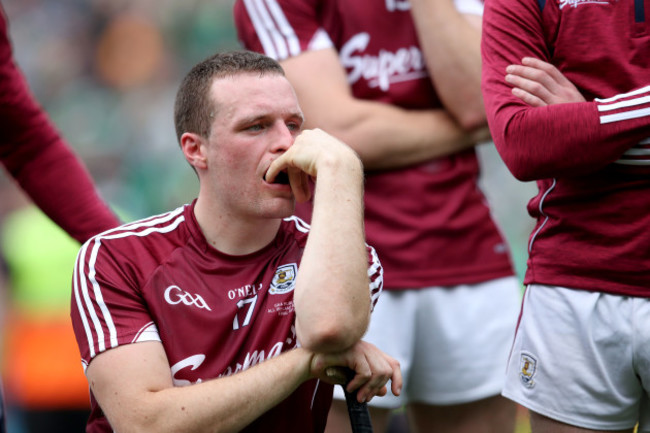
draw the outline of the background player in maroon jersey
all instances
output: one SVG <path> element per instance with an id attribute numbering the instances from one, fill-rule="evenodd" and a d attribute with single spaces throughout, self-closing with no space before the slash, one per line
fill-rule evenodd
<path id="1" fill-rule="evenodd" d="M 78 241 L 84 242 L 90 237 L 102 231 L 117 226 L 119 222 L 107 205 L 99 197 L 93 183 L 84 166 L 66 142 L 62 139 L 47 115 L 33 98 L 24 77 L 14 61 L 4 11 L 0 4 L 0 160 L 6 169 L 35 203 L 56 223 Z"/>
<path id="2" fill-rule="evenodd" d="M 650 213 L 650 40 L 650 3 L 646 0 L 613 1 L 577 0 L 527 0 L 521 1 L 487 0 L 483 30 L 483 89 L 490 125 L 497 149 L 513 174 L 521 180 L 536 180 L 540 193 L 529 202 L 528 211 L 538 221 L 529 241 L 529 257 L 522 314 L 508 367 L 504 395 L 530 408 L 532 433 L 613 431 L 632 432 L 638 422 L 638 431 L 650 432 L 650 274 L 646 271 L 650 260 Z"/>
<path id="3" fill-rule="evenodd" d="M 59 134 L 47 115 L 33 97 L 23 75 L 14 61 L 5 13 L 0 4 L 0 160 L 5 168 L 32 200 L 55 222 L 76 240 L 84 242 L 93 235 L 118 225 L 119 221 L 99 196 L 86 168 Z M 0 394 L 0 431 L 4 430 L 4 413 Z"/>
<path id="4" fill-rule="evenodd" d="M 361 155 L 366 171 L 365 220 L 368 242 L 376 248 L 385 270 L 384 295 L 374 314 L 366 338 L 400 361 L 406 384 L 401 398 L 389 396 L 371 401 L 372 420 L 378 432 L 384 431 L 390 410 L 405 405 L 413 431 L 459 432 L 510 431 L 514 428 L 515 406 L 499 395 L 519 305 L 519 288 L 509 260 L 508 248 L 492 220 L 486 201 L 478 187 L 479 167 L 473 147 L 487 127 L 480 89 L 480 32 L 482 3 L 469 0 L 360 1 L 334 0 L 237 0 L 234 12 L 239 37 L 247 48 L 261 51 L 280 60 L 295 88 L 309 126 L 322 128 L 350 145 Z M 327 430 L 338 433 L 349 430 L 344 402 L 338 399 L 334 404 Z M 299 207 L 298 215 L 308 215 L 307 207 Z"/>
<path id="5" fill-rule="evenodd" d="M 365 244 L 362 213 L 363 171 L 359 158 L 349 147 L 320 130 L 302 131 L 303 116 L 292 88 L 277 62 L 256 52 L 219 53 L 194 67 L 183 81 L 177 95 L 175 111 L 176 130 L 184 156 L 199 176 L 199 192 L 196 201 L 169 213 L 122 226 L 89 240 L 79 252 L 73 285 L 72 320 L 95 401 L 87 432 L 131 431 L 176 432 L 180 431 L 323 432 L 332 395 L 325 368 L 342 365 L 358 372 L 348 389 L 358 389 L 360 402 L 386 392 L 386 383 L 391 378 L 393 391 L 399 393 L 401 378 L 397 362 L 360 338 L 366 330 L 372 306 L 382 287 L 382 270 L 374 250 Z M 311 228 L 292 215 L 296 201 L 310 199 L 309 178 L 316 179 L 314 212 Z"/>

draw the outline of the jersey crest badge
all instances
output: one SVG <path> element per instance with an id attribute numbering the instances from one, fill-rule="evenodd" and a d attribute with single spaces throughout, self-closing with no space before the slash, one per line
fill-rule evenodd
<path id="1" fill-rule="evenodd" d="M 537 362 L 535 358 L 530 354 L 522 351 L 520 361 L 520 377 L 522 384 L 528 388 L 532 388 L 535 384 L 533 378 L 536 372 Z"/>
<path id="2" fill-rule="evenodd" d="M 290 292 L 294 289 L 295 281 L 297 273 L 297 265 L 293 263 L 280 266 L 277 268 L 270 285 L 269 294 L 284 294 Z"/>

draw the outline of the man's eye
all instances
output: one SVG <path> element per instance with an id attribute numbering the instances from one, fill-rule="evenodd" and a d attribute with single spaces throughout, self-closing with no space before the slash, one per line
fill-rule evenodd
<path id="1" fill-rule="evenodd" d="M 246 129 L 250 131 L 259 131 L 263 129 L 263 126 L 260 124 L 256 124 L 248 127 Z"/>
<path id="2" fill-rule="evenodd" d="M 300 129 L 300 124 L 291 122 L 287 124 L 287 128 L 293 131 L 299 131 Z"/>

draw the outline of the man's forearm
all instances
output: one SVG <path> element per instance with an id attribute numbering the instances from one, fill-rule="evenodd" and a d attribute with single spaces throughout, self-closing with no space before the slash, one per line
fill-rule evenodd
<path id="1" fill-rule="evenodd" d="M 130 364 L 142 364 L 131 370 L 116 372 L 112 366 L 129 367 L 113 356 L 122 348 L 128 351 L 136 347 L 122 347 L 106 352 L 95 359 L 88 369 L 88 378 L 97 399 L 115 430 L 121 433 L 138 432 L 166 433 L 191 432 L 235 432 L 239 431 L 290 395 L 301 383 L 310 378 L 311 353 L 303 349 L 294 349 L 234 375 L 215 379 L 187 386 L 175 387 L 170 382 L 167 364 L 150 364 L 145 374 L 142 359 Z M 165 377 L 165 368 L 167 379 L 151 382 L 151 371 L 162 373 L 158 377 Z M 137 343 L 136 345 L 158 343 Z"/>
<path id="2" fill-rule="evenodd" d="M 304 52 L 299 56 L 286 59 L 282 63 L 287 75 L 295 89 L 306 117 L 306 128 L 321 128 L 346 143 L 359 154 L 366 170 L 382 170 L 395 169 L 417 164 L 458 152 L 476 144 L 474 137 L 467 131 L 444 109 L 411 110 L 377 101 L 358 99 L 352 94 L 343 68 L 336 52 L 332 49 Z"/>
<path id="3" fill-rule="evenodd" d="M 459 152 L 474 146 L 477 142 L 471 133 L 461 128 L 452 116 L 443 109 L 427 110 L 405 110 L 397 107 L 375 102 L 364 102 L 370 106 L 362 107 L 353 118 L 341 116 L 340 120 L 321 126 L 326 130 L 350 145 L 359 154 L 367 171 L 396 169 L 418 164 Z M 489 138 L 486 127 L 485 137 Z"/>
<path id="4" fill-rule="evenodd" d="M 344 158 L 330 158 L 320 166 L 317 178 L 310 234 L 300 266 L 295 297 L 298 333 L 302 345 L 311 350 L 321 352 L 337 352 L 348 348 L 361 338 L 368 324 L 370 312 L 369 280 L 367 275 L 368 261 L 363 225 L 363 169 L 360 161 L 349 148 Z"/>

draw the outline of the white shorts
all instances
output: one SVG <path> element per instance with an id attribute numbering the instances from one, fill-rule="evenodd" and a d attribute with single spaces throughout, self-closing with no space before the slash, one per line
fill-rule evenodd
<path id="1" fill-rule="evenodd" d="M 525 292 L 522 308 L 522 316 L 516 335 L 508 366 L 507 381 L 503 395 L 540 414 L 568 424 L 594 430 L 618 430 L 631 428 L 639 421 L 639 432 L 650 431 L 650 405 L 648 398 L 650 387 L 650 299 L 618 296 L 588 291 L 538 285 L 530 285 Z"/>
<path id="2" fill-rule="evenodd" d="M 383 408 L 397 408 L 409 402 L 415 402 L 436 405 L 448 405 L 470 402 L 500 394 L 504 383 L 506 363 L 511 346 L 520 306 L 521 287 L 515 276 L 472 285 L 462 285 L 450 288 L 434 287 L 430 288 L 383 292 L 372 315 L 370 326 L 364 340 L 369 341 L 400 362 L 404 381 L 402 393 L 398 398 L 390 393 L 384 397 L 375 397 L 368 405 Z M 336 386 L 334 398 L 344 399 L 341 387 Z"/>

